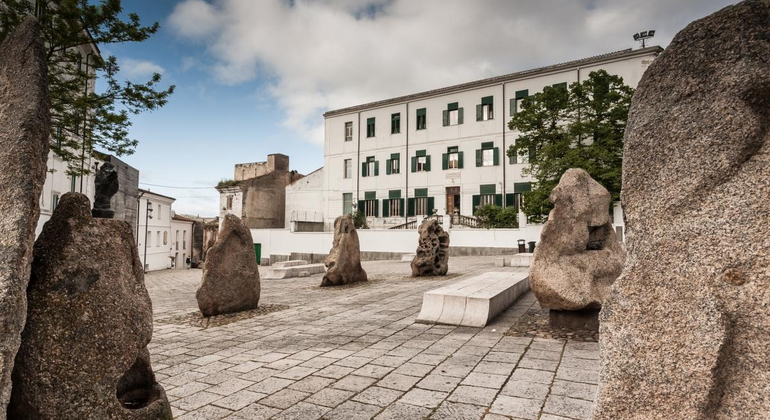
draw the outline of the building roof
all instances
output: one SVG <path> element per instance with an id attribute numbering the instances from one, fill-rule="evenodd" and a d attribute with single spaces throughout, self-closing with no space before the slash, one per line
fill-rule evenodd
<path id="1" fill-rule="evenodd" d="M 152 191 L 139 188 L 138 190 L 140 194 L 140 198 L 141 197 L 146 194 L 152 195 L 163 198 L 173 200 L 171 201 L 176 201 L 176 199 L 172 197 L 167 196 L 153 192 Z"/>
<path id="2" fill-rule="evenodd" d="M 184 222 L 188 222 L 193 223 L 199 221 L 197 220 L 179 215 L 178 216 L 175 212 L 173 216 L 172 215 L 172 220 L 174 220 Z"/>
<path id="3" fill-rule="evenodd" d="M 325 118 L 360 111 L 367 109 L 397 104 L 460 91 L 508 82 L 557 71 L 561 71 L 579 66 L 590 65 L 607 61 L 652 54 L 658 55 L 664 50 L 659 45 L 634 50 L 630 48 L 618 51 L 557 64 L 512 73 L 441 88 L 393 98 L 353 106 L 329 111 L 323 114 Z"/>

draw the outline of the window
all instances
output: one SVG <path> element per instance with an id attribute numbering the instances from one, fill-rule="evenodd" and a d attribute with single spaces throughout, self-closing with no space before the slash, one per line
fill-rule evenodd
<path id="1" fill-rule="evenodd" d="M 157 209 L 157 219 L 159 220 L 163 219 L 162 218 L 161 208 L 162 208 L 160 204 L 158 204 Z"/>
<path id="2" fill-rule="evenodd" d="M 365 162 L 362 162 L 362 177 L 366 177 L 377 176 L 379 175 L 379 162 L 375 160 L 374 156 L 367 157 Z"/>
<path id="3" fill-rule="evenodd" d="M 176 230 L 175 235 L 175 249 L 178 250 L 179 248 L 179 230 Z"/>
<path id="4" fill-rule="evenodd" d="M 520 90 L 515 92 L 514 98 L 510 100 L 510 115 L 512 116 L 517 113 L 518 113 L 521 108 L 521 103 L 522 105 L 523 100 L 529 96 L 528 90 Z"/>
<path id="5" fill-rule="evenodd" d="M 396 134 L 400 133 L 400 113 L 396 113 L 391 115 L 391 134 Z"/>
<path id="6" fill-rule="evenodd" d="M 352 193 L 343 193 L 343 215 L 348 215 L 352 213 Z"/>
<path id="7" fill-rule="evenodd" d="M 494 147 L 494 142 L 486 142 L 482 144 L 482 148 L 476 150 L 476 167 L 489 166 L 495 166 L 499 164 L 499 148 Z"/>
<path id="8" fill-rule="evenodd" d="M 70 192 L 75 192 L 76 186 L 76 178 L 75 176 L 71 176 L 71 187 Z"/>
<path id="9" fill-rule="evenodd" d="M 186 230 L 184 230 L 183 233 L 183 245 L 182 249 L 185 250 L 186 248 Z"/>
<path id="10" fill-rule="evenodd" d="M 345 141 L 352 141 L 353 139 L 353 123 L 351 122 L 346 122 L 345 125 Z"/>
<path id="11" fill-rule="evenodd" d="M 386 175 L 395 174 L 400 174 L 400 153 L 395 153 L 391 154 L 391 158 L 386 160 Z"/>
<path id="12" fill-rule="evenodd" d="M 426 128 L 426 108 L 416 109 L 416 130 L 422 130 Z"/>
<path id="13" fill-rule="evenodd" d="M 442 167 L 444 170 L 451 169 L 459 169 L 463 168 L 463 161 L 462 152 L 459 152 L 458 147 L 450 147 L 447 149 L 447 153 L 442 156 Z"/>
<path id="14" fill-rule="evenodd" d="M 481 206 L 490 205 L 494 205 L 495 203 L 495 194 L 482 194 L 481 197 L 480 204 Z"/>
<path id="15" fill-rule="evenodd" d="M 449 126 L 463 124 L 463 108 L 459 108 L 458 103 L 451 103 L 447 105 L 447 110 L 443 110 L 443 126 Z"/>
<path id="16" fill-rule="evenodd" d="M 388 214 L 392 217 L 402 216 L 401 215 L 401 200 L 399 199 L 392 199 L 388 200 Z"/>
<path id="17" fill-rule="evenodd" d="M 480 185 L 479 195 L 474 195 L 472 198 L 473 206 L 473 213 L 475 214 L 478 208 L 483 206 L 490 205 L 495 205 L 501 207 L 503 206 L 503 194 L 496 194 L 496 184 L 487 184 L 485 185 Z"/>
<path id="18" fill-rule="evenodd" d="M 226 198 L 226 210 L 232 210 L 233 204 L 233 197 L 232 195 L 228 195 Z"/>
<path id="19" fill-rule="evenodd" d="M 476 121 L 485 121 L 493 119 L 493 96 L 483 97 L 480 104 L 476 106 Z"/>
<path id="20" fill-rule="evenodd" d="M 518 155 L 514 155 L 509 157 L 509 164 L 515 164 L 519 163 L 524 164 L 529 163 L 530 157 L 534 155 L 534 149 L 533 147 L 528 151 L 519 151 Z"/>
<path id="21" fill-rule="evenodd" d="M 412 157 L 412 172 L 426 172 L 430 171 L 431 162 L 430 156 L 427 156 L 425 149 L 416 151 L 416 156 Z"/>
<path id="22" fill-rule="evenodd" d="M 151 247 L 152 245 L 152 240 L 151 242 L 152 236 L 152 231 L 147 231 L 146 238 L 146 245 L 147 247 Z"/>
<path id="23" fill-rule="evenodd" d="M 368 217 L 376 217 L 377 209 L 377 200 L 373 199 L 367 199 L 369 200 L 365 200 L 365 216 Z"/>
<path id="24" fill-rule="evenodd" d="M 348 179 L 352 177 L 352 159 L 345 159 L 344 162 L 344 179 Z"/>
<path id="25" fill-rule="evenodd" d="M 156 247 L 160 247 L 161 245 L 161 233 L 159 230 L 156 234 Z"/>
<path id="26" fill-rule="evenodd" d="M 52 192 L 52 205 L 51 210 L 53 211 L 57 208 L 59 200 L 59 194 L 54 192 L 53 194 Z"/>
<path id="27" fill-rule="evenodd" d="M 167 245 L 168 243 L 168 233 L 169 232 L 165 231 L 163 233 L 163 245 Z"/>
<path id="28" fill-rule="evenodd" d="M 367 119 L 367 138 L 376 136 L 375 135 L 375 119 L 376 118 L 372 117 Z"/>
<path id="29" fill-rule="evenodd" d="M 419 197 L 415 198 L 415 209 L 416 215 L 429 215 L 428 212 L 428 198 L 426 197 Z"/>

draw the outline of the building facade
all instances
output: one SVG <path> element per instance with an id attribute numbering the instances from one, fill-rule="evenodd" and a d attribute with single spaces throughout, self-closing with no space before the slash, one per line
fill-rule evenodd
<path id="1" fill-rule="evenodd" d="M 646 69 L 663 49 L 657 46 L 642 49 L 621 51 L 574 61 L 332 111 L 325 113 L 324 199 L 318 205 L 318 211 L 324 214 L 327 231 L 336 217 L 358 209 L 367 215 L 371 228 L 397 227 L 422 215 L 439 214 L 472 215 L 478 206 L 488 204 L 519 207 L 522 193 L 530 190 L 533 180 L 522 171 L 527 167 L 528 155 L 507 158 L 506 151 L 519 134 L 506 126 L 517 111 L 522 99 L 542 90 L 546 86 L 564 86 L 587 79 L 589 72 L 602 69 L 621 77 L 628 86 L 635 87 Z M 520 212 L 519 227 L 527 223 Z M 614 216 L 615 221 L 622 225 L 622 217 Z"/>
<path id="2" fill-rule="evenodd" d="M 154 193 L 148 190 L 138 189 L 139 211 L 137 215 L 137 230 L 136 235 L 139 257 L 145 271 L 152 271 L 171 268 L 174 266 L 174 255 L 171 235 L 172 231 L 172 205 L 175 200 L 174 198 Z"/>
<path id="3" fill-rule="evenodd" d="M 220 195 L 219 218 L 223 219 L 226 214 L 233 214 L 242 219 L 246 226 L 252 229 L 280 229 L 285 227 L 286 197 L 286 187 L 296 180 L 303 178 L 303 175 L 289 169 L 289 157 L 282 154 L 270 154 L 265 162 L 244 163 L 235 165 L 233 180 L 221 183 L 216 188 Z"/>
<path id="4" fill-rule="evenodd" d="M 187 269 L 193 265 L 193 253 L 194 245 L 193 238 L 195 226 L 195 220 L 173 214 L 171 218 L 171 253 L 173 257 L 173 268 L 178 269 Z"/>

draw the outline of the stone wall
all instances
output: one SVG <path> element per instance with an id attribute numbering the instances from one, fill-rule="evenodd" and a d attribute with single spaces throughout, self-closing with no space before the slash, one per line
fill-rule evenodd
<path id="1" fill-rule="evenodd" d="M 243 192 L 243 200 L 242 221 L 251 229 L 283 228 L 285 224 L 285 208 L 286 186 L 304 176 L 295 172 L 276 171 L 263 176 L 246 180 L 241 183 L 241 188 Z"/>
<path id="2" fill-rule="evenodd" d="M 131 226 L 133 232 L 136 232 L 138 208 L 138 193 L 139 171 L 126 163 L 115 157 L 110 155 L 97 155 L 100 160 L 111 163 L 115 168 L 118 174 L 119 190 L 111 199 L 111 206 L 115 213 L 114 219 L 128 222 Z"/>

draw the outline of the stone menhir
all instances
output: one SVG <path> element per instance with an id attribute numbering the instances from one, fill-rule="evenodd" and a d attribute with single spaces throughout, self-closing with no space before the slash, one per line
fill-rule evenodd
<path id="1" fill-rule="evenodd" d="M 418 246 L 415 256 L 411 263 L 412 274 L 414 277 L 423 276 L 443 276 L 447 274 L 449 257 L 448 252 L 450 239 L 448 234 L 435 219 L 425 219 L 418 229 L 419 238 Z"/>
<path id="2" fill-rule="evenodd" d="M 92 216 L 98 218 L 106 218 L 110 219 L 114 217 L 115 212 L 111 207 L 111 198 L 119 191 L 119 185 L 118 174 L 114 166 L 110 162 L 105 162 L 99 169 L 95 178 L 95 191 L 94 206 L 92 210 Z"/>
<path id="3" fill-rule="evenodd" d="M 770 204 L 770 0 L 752 0 L 729 6 L 684 28 L 645 73 L 634 96 L 625 137 L 622 202 L 625 211 L 629 257 L 623 275 L 616 282 L 602 310 L 600 332 L 601 370 L 594 419 L 766 419 L 770 410 Z"/>
<path id="4" fill-rule="evenodd" d="M 367 281 L 367 275 L 361 265 L 360 256 L 360 246 L 356 228 L 352 219 L 350 216 L 340 216 L 335 219 L 334 226 L 334 235 L 332 248 L 324 261 L 327 271 L 323 278 L 321 287 L 330 286 L 343 285 L 361 281 Z"/>
<path id="5" fill-rule="evenodd" d="M 50 128 L 50 102 L 47 85 L 47 67 L 39 25 L 36 19 L 29 17 L 0 46 L 0 197 L 0 242 L 2 246 L 0 254 L 0 419 L 6 419 L 6 409 L 11 393 L 11 374 L 16 354 L 21 342 L 21 336 L 26 317 L 26 290 L 30 275 L 35 230 L 39 215 L 39 198 L 46 175 L 46 166 Z"/>
<path id="6" fill-rule="evenodd" d="M 240 219 L 232 214 L 228 214 L 224 218 L 221 231 L 217 235 L 216 243 L 208 250 L 201 283 L 197 291 L 196 296 L 200 312 L 206 317 L 249 310 L 257 308 L 260 296 L 260 280 L 253 240 L 250 231 Z"/>
<path id="7" fill-rule="evenodd" d="M 616 236 L 609 217 L 611 194 L 582 169 L 568 169 L 549 197 L 554 206 L 542 231 L 540 241 L 534 252 L 530 273 L 530 285 L 541 306 L 552 310 L 569 311 L 600 308 L 616 278 L 621 274 L 625 260 L 625 251 Z"/>
<path id="8" fill-rule="evenodd" d="M 31 278 L 27 292 L 29 305 L 26 324 L 13 372 L 13 387 L 8 412 L 8 419 L 170 419 L 172 415 L 164 390 L 156 381 L 151 366 L 147 346 L 151 339 L 153 324 L 151 301 L 144 284 L 144 275 L 130 225 L 123 221 L 91 218 L 89 198 L 79 193 L 68 193 L 61 197 L 59 204 L 35 244 Z"/>

